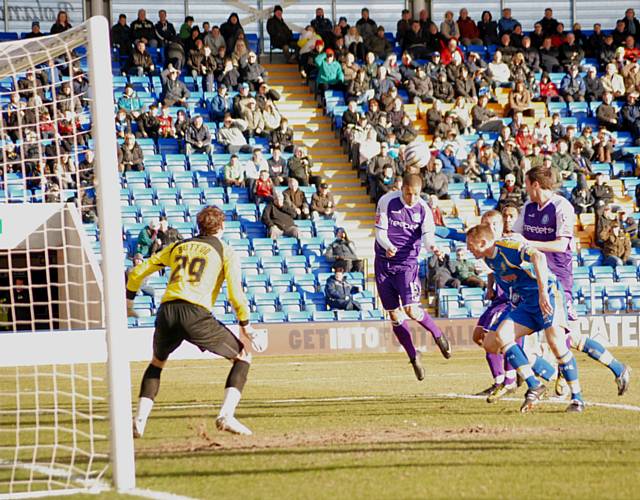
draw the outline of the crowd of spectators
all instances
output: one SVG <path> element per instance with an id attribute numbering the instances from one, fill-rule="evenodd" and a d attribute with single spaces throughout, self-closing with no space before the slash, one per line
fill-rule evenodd
<path id="1" fill-rule="evenodd" d="M 497 208 L 521 207 L 525 200 L 524 172 L 533 166 L 544 165 L 555 170 L 559 181 L 575 181 L 577 185 L 571 197 L 578 213 L 596 211 L 599 218 L 603 207 L 614 199 L 594 203 L 591 193 L 607 182 L 606 176 L 595 176 L 591 164 L 637 160 L 621 157 L 622 149 L 616 146 L 617 132 L 629 133 L 635 145 L 640 145 L 640 106 L 637 100 L 640 89 L 640 24 L 633 9 L 628 9 L 611 32 L 596 23 L 589 34 L 577 23 L 568 32 L 549 7 L 530 33 L 526 33 L 507 7 L 496 22 L 487 10 L 476 23 L 463 7 L 456 22 L 453 12 L 447 11 L 439 27 L 424 10 L 415 20 L 406 9 L 397 23 L 395 36 L 400 52 L 376 39 L 386 31 L 370 18 L 366 7 L 353 27 L 342 21 L 334 27 L 320 8 L 301 36 L 300 65 L 302 74 L 310 79 L 322 104 L 327 90 L 341 91 L 347 107 L 341 117 L 341 135 L 347 150 L 373 200 L 401 186 L 401 175 L 418 172 L 424 178 L 424 196 L 434 207 L 439 199 L 447 199 L 451 182 L 501 182 Z M 587 102 L 594 115 L 587 123 L 564 122 L 562 109 L 575 102 Z M 430 155 L 422 162 L 407 162 L 406 148 L 423 140 L 430 145 Z M 405 108 L 407 102 L 418 105 L 417 121 L 425 120 L 416 128 Z M 586 188 L 588 180 L 596 186 Z"/>
<path id="2" fill-rule="evenodd" d="M 606 175 L 594 175 L 593 163 L 609 163 L 621 158 L 617 140 L 619 132 L 630 134 L 636 145 L 640 145 L 640 23 L 630 8 L 613 28 L 595 24 L 588 33 L 576 22 L 568 31 L 549 8 L 528 33 L 506 7 L 495 22 L 489 10 L 473 21 L 464 7 L 457 17 L 449 10 L 438 24 L 424 9 L 415 19 L 409 10 L 402 11 L 392 39 L 364 8 L 353 26 L 343 17 L 334 24 L 320 7 L 297 39 L 283 18 L 283 8 L 276 6 L 266 25 L 273 47 L 282 49 L 289 62 L 297 61 L 302 75 L 312 81 L 319 104 L 325 105 L 325 90 L 342 91 L 347 107 L 341 117 L 341 139 L 372 200 L 401 187 L 404 173 L 419 173 L 424 179 L 424 196 L 433 208 L 436 224 L 445 224 L 437 206 L 448 197 L 451 184 L 463 182 L 501 182 L 497 207 L 518 209 L 524 202 L 524 171 L 539 164 L 556 170 L 558 181 L 576 181 L 570 198 L 578 214 L 595 213 L 595 239 L 611 264 L 629 262 L 629 246 L 637 243 L 637 228 L 616 201 Z M 222 26 L 199 25 L 188 15 L 177 31 L 162 9 L 155 25 L 141 8 L 131 24 L 123 13 L 111 30 L 111 42 L 123 58 L 122 74 L 159 77 L 163 88 L 157 102 L 145 108 L 133 85 L 127 85 L 117 101 L 115 132 L 121 140 L 117 160 L 121 172 L 144 170 L 144 155 L 137 140 L 175 138 L 185 154 L 210 154 L 217 142 L 231 155 L 221 179 L 224 185 L 247 187 L 252 200 L 266 205 L 262 218 L 272 237 L 298 235 L 296 220 L 334 216 L 335 202 L 328 186 L 312 170 L 313 162 L 305 148 L 295 143 L 293 131 L 277 106 L 282 96 L 268 84 L 269 76 L 250 47 L 237 14 L 232 13 Z M 86 103 L 87 81 L 81 69 L 70 60 L 56 65 L 59 76 L 69 76 L 71 81 L 52 88 L 50 70 L 34 71 L 22 78 L 3 114 L 6 139 L 4 172 L 28 164 L 30 178 L 45 179 L 48 200 L 55 201 L 62 191 L 92 180 L 92 171 L 75 166 L 72 151 L 89 139 L 79 120 Z M 475 269 L 465 263 L 466 255 L 447 264 L 448 255 L 435 255 L 432 274 L 443 283 L 483 285 Z M 206 113 L 172 112 L 171 107 L 187 107 L 191 93 L 183 78 L 190 75 L 198 91 L 207 93 Z M 344 234 L 332 246 L 335 260 L 351 271 L 362 269 Z M 30 165 L 28 146 L 43 138 L 54 139 L 54 161 Z M 594 112 L 587 123 L 566 123 L 559 108 L 585 101 Z M 415 162 L 408 153 L 416 143 L 426 141 L 430 149 L 427 157 Z M 62 11 L 50 32 L 61 32 L 71 27 Z M 164 60 L 156 65 L 149 49 L 163 48 Z M 268 141 L 270 155 L 265 158 L 255 139 Z M 406 102 L 418 106 L 417 123 L 406 109 Z M 56 106 L 47 104 L 48 90 L 55 90 Z M 317 187 L 310 201 L 300 188 Z M 40 36 L 39 23 L 35 22 L 30 37 Z"/>
<path id="3" fill-rule="evenodd" d="M 81 64 L 81 54 L 73 50 L 15 76 L 13 91 L 6 92 L 9 102 L 3 102 L 1 139 L 3 160 L 0 164 L 0 189 L 7 190 L 10 184 L 9 176 L 13 175 L 14 186 L 18 187 L 17 196 L 22 199 L 28 193 L 35 193 L 38 199 L 48 202 L 73 201 L 81 207 L 82 215 L 85 222 L 95 221 L 97 212 L 93 188 L 93 154 L 85 149 L 91 138 L 90 130 L 86 126 L 88 114 L 88 81 Z M 49 32 L 53 34 L 61 33 L 71 28 L 66 11 L 60 11 Z M 31 40 L 45 35 L 40 29 L 40 22 L 34 19 L 31 31 L 23 37 Z"/>
<path id="4" fill-rule="evenodd" d="M 216 143 L 231 155 L 228 163 L 222 166 L 221 183 L 226 186 L 247 188 L 251 200 L 268 205 L 261 216 L 272 237 L 297 235 L 295 220 L 311 218 L 333 218 L 335 209 L 335 201 L 328 185 L 312 172 L 313 161 L 306 149 L 294 141 L 294 131 L 278 108 L 279 92 L 269 86 L 267 73 L 257 59 L 256 53 L 248 50 L 243 29 L 235 12 L 222 26 L 196 25 L 189 15 L 177 34 L 163 10 L 159 11 L 159 20 L 155 25 L 147 19 L 145 9 L 140 9 L 136 20 L 129 24 L 123 14 L 112 28 L 112 45 L 128 58 L 122 71 L 132 75 L 161 76 L 162 92 L 158 103 L 144 108 L 132 84 L 127 84 L 117 102 L 116 133 L 123 141 L 119 150 L 119 167 L 121 172 L 144 170 L 144 154 L 135 139 L 177 138 L 181 150 L 188 155 L 200 153 L 209 154 L 214 151 L 212 144 Z M 297 57 L 297 47 L 282 17 L 282 9 L 277 5 L 268 24 L 273 44 L 278 45 L 291 60 Z M 201 90 L 208 93 L 206 115 L 195 113 L 188 115 L 181 109 L 172 114 L 171 107 L 186 107 L 191 94 L 180 75 L 192 76 Z M 155 67 L 147 47 L 164 47 L 164 70 Z M 264 158 L 262 145 L 254 144 L 256 138 L 268 141 L 270 157 Z M 309 198 L 299 187 L 315 186 L 316 190 Z M 207 122 L 218 125 L 209 129 Z M 251 154 L 247 161 L 243 154 Z"/>

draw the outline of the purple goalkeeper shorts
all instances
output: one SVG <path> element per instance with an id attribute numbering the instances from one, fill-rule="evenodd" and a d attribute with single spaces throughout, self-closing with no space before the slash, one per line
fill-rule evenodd
<path id="1" fill-rule="evenodd" d="M 483 314 L 479 318 L 476 326 L 482 328 L 486 331 L 490 331 L 494 330 L 505 312 L 505 311 L 509 309 L 509 299 L 505 296 L 503 296 L 491 302 Z"/>
<path id="2" fill-rule="evenodd" d="M 406 306 L 414 304 L 419 304 L 421 300 L 421 285 L 419 277 L 419 267 L 417 263 L 413 265 L 404 265 L 390 264 L 376 257 L 375 262 L 375 266 L 376 285 L 383 308 L 388 311 L 396 310 L 401 305 Z"/>

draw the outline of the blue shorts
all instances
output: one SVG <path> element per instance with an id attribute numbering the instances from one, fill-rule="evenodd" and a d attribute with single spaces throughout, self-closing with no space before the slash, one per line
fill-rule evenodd
<path id="1" fill-rule="evenodd" d="M 548 293 L 553 312 L 551 315 L 544 315 L 540 309 L 538 295 L 535 294 L 524 297 L 516 297 L 511 310 L 504 319 L 509 319 L 534 331 L 538 331 L 546 329 L 552 326 L 567 328 L 567 312 L 564 292 L 559 284 L 554 283 L 549 286 Z"/>

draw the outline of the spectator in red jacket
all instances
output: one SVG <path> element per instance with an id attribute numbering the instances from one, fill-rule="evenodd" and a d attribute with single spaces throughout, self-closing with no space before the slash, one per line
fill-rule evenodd
<path id="1" fill-rule="evenodd" d="M 624 51 L 624 59 L 632 62 L 636 62 L 640 60 L 640 48 L 636 47 L 635 42 L 634 36 L 628 35 L 625 40 Z M 635 36 L 640 38 L 640 32 Z"/>
<path id="2" fill-rule="evenodd" d="M 459 47 L 456 39 L 453 38 L 448 41 L 447 45 L 443 49 L 441 53 L 441 64 L 448 65 L 452 61 L 453 53 L 457 51 L 460 55 L 463 62 L 464 60 L 464 55 Z"/>
<path id="3" fill-rule="evenodd" d="M 259 176 L 254 185 L 254 198 L 256 203 L 266 202 L 270 202 L 273 198 L 275 186 L 271 179 L 267 170 L 260 170 Z"/>
<path id="4" fill-rule="evenodd" d="M 480 34 L 475 22 L 469 17 L 467 8 L 462 8 L 459 13 L 459 17 L 457 21 L 458 27 L 460 34 L 460 40 L 463 45 L 467 46 L 472 44 L 475 45 L 483 45 L 483 42 L 480 38 Z"/>
<path id="5" fill-rule="evenodd" d="M 539 86 L 540 90 L 540 99 L 538 100 L 544 101 L 548 104 L 549 102 L 556 101 L 563 101 L 563 98 L 559 94 L 558 88 L 554 82 L 552 82 L 548 73 L 544 72 L 541 77 Z"/>

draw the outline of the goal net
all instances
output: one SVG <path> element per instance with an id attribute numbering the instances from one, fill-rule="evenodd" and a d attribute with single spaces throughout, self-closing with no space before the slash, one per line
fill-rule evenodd
<path id="1" fill-rule="evenodd" d="M 4 115 L 0 123 L 0 326 L 0 498 L 18 498 L 108 489 L 111 478 L 122 491 L 134 487 L 129 368 L 125 348 L 118 348 L 120 336 L 127 334 L 124 292 L 124 276 L 108 25 L 105 18 L 96 17 L 62 34 L 0 44 L 0 101 Z"/>

